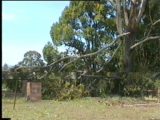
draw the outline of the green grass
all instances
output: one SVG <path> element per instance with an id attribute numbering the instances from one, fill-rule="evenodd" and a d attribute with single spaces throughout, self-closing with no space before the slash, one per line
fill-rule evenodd
<path id="1" fill-rule="evenodd" d="M 23 98 L 18 98 L 16 103 L 15 110 L 13 110 L 13 99 L 2 99 L 2 113 L 3 117 L 11 118 L 13 120 L 149 120 L 160 119 L 160 106 L 148 107 L 138 107 L 134 106 L 130 107 L 122 107 L 121 104 L 130 104 L 141 103 L 145 102 L 139 99 L 129 98 L 124 98 L 114 97 L 112 98 L 108 98 L 104 99 L 100 98 L 86 98 L 69 101 L 62 101 L 48 100 L 44 100 L 37 102 L 28 102 Z"/>

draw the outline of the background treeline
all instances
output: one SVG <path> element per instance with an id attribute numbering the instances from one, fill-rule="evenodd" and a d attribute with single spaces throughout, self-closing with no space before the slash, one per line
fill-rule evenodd
<path id="1" fill-rule="evenodd" d="M 51 26 L 50 35 L 53 43 L 49 42 L 43 47 L 43 56 L 45 63 L 42 59 L 40 54 L 35 51 L 29 51 L 25 53 L 23 60 L 13 67 L 9 69 L 7 65 L 3 65 L 3 82 L 9 90 L 15 90 L 15 84 L 17 84 L 18 88 L 17 90 L 21 91 L 22 82 L 23 80 L 36 81 L 41 81 L 43 86 L 42 94 L 44 98 L 49 99 L 57 98 L 60 100 L 77 98 L 87 96 L 99 96 L 104 97 L 108 95 L 113 95 L 113 94 L 125 96 L 144 96 L 147 89 L 155 89 L 160 87 L 160 12 L 160 2 L 157 0 L 142 0 L 144 1 L 136 0 L 103 0 L 99 1 L 72 1 L 69 6 L 65 8 L 59 20 L 59 22 L 55 23 Z M 65 52 L 59 52 L 57 48 L 64 45 L 66 48 Z"/>

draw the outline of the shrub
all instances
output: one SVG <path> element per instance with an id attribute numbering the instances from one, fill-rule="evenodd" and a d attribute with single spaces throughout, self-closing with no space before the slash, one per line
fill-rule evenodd
<path id="1" fill-rule="evenodd" d="M 42 80 L 41 83 L 42 81 L 42 93 L 43 99 L 52 99 L 65 100 L 69 100 L 82 97 L 86 96 L 88 93 L 85 88 L 83 84 L 78 84 L 77 86 L 75 80 L 73 81 L 64 79 L 61 75 L 61 77 L 58 77 L 60 76 L 53 73 L 51 74 L 47 77 L 48 78 Z"/>
<path id="2" fill-rule="evenodd" d="M 15 91 L 15 88 L 19 93 L 21 91 L 22 85 L 22 80 L 18 79 L 14 78 L 16 79 L 8 79 L 3 81 L 6 81 L 2 84 L 6 84 L 5 85 L 9 90 L 14 91 Z"/>
<path id="3" fill-rule="evenodd" d="M 160 88 L 160 79 L 157 79 L 154 84 L 155 86 L 155 88 Z"/>
<path id="4" fill-rule="evenodd" d="M 133 73 L 129 75 L 128 79 L 125 80 L 124 85 L 124 90 L 123 88 L 124 92 L 123 90 L 125 96 L 142 96 L 144 95 L 146 90 L 150 89 L 154 89 L 155 87 L 154 83 L 155 81 L 149 76 L 151 76 L 150 73 L 144 73 L 146 74 L 142 73 Z"/>
<path id="5" fill-rule="evenodd" d="M 99 80 L 99 81 L 95 87 L 96 91 L 97 94 L 95 95 L 102 97 L 106 97 L 110 94 L 112 89 L 113 89 L 114 86 L 113 81 L 112 81 L 108 79 L 106 80 L 107 79 L 103 79 Z"/>
<path id="6" fill-rule="evenodd" d="M 42 85 L 42 93 L 43 99 L 52 99 L 57 97 L 59 93 L 60 89 L 61 90 L 63 82 L 61 78 L 56 76 L 55 74 L 50 74 L 48 77 L 42 80 L 41 79 Z"/>
<path id="7" fill-rule="evenodd" d="M 58 100 L 71 100 L 76 98 L 80 98 L 85 96 L 89 94 L 88 93 L 85 89 L 84 85 L 82 84 L 77 85 L 73 84 L 69 83 L 71 82 L 66 82 L 64 85 L 63 89 L 60 90 L 60 93 L 58 97 Z"/>

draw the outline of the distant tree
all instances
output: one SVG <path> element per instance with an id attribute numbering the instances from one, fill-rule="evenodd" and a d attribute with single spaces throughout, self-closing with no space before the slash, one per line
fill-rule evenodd
<path id="1" fill-rule="evenodd" d="M 24 54 L 24 59 L 20 62 L 19 63 L 20 66 L 27 67 L 40 67 L 45 65 L 42 59 L 41 58 L 41 54 L 36 51 L 29 51 Z"/>
<path id="2" fill-rule="evenodd" d="M 8 71 L 9 69 L 8 63 L 7 65 L 6 62 L 2 68 L 3 71 Z"/>

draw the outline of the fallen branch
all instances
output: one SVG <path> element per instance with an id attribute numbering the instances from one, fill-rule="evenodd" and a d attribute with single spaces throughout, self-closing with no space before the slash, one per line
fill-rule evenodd
<path id="1" fill-rule="evenodd" d="M 121 42 L 113 53 L 111 57 L 112 59 L 114 57 L 120 47 L 122 43 Z M 103 70 L 103 66 L 102 68 L 95 72 L 97 73 L 102 71 Z M 108 64 L 110 62 L 109 60 Z"/>
<path id="2" fill-rule="evenodd" d="M 99 50 L 95 52 L 83 55 L 78 57 L 74 57 L 75 59 L 69 62 L 62 67 L 59 71 L 62 71 L 65 67 L 74 62 L 78 60 L 79 59 L 80 59 L 88 57 L 94 56 L 100 53 L 108 48 L 114 44 L 117 40 L 117 39 L 126 35 L 130 34 L 130 32 L 126 32 L 128 33 L 124 33 L 117 36 L 116 40 L 114 40 L 108 45 L 103 48 L 102 48 Z"/>
<path id="3" fill-rule="evenodd" d="M 69 56 L 62 58 L 54 62 L 47 66 L 49 67 L 54 65 L 60 62 L 70 58 L 76 58 L 76 56 Z"/>

